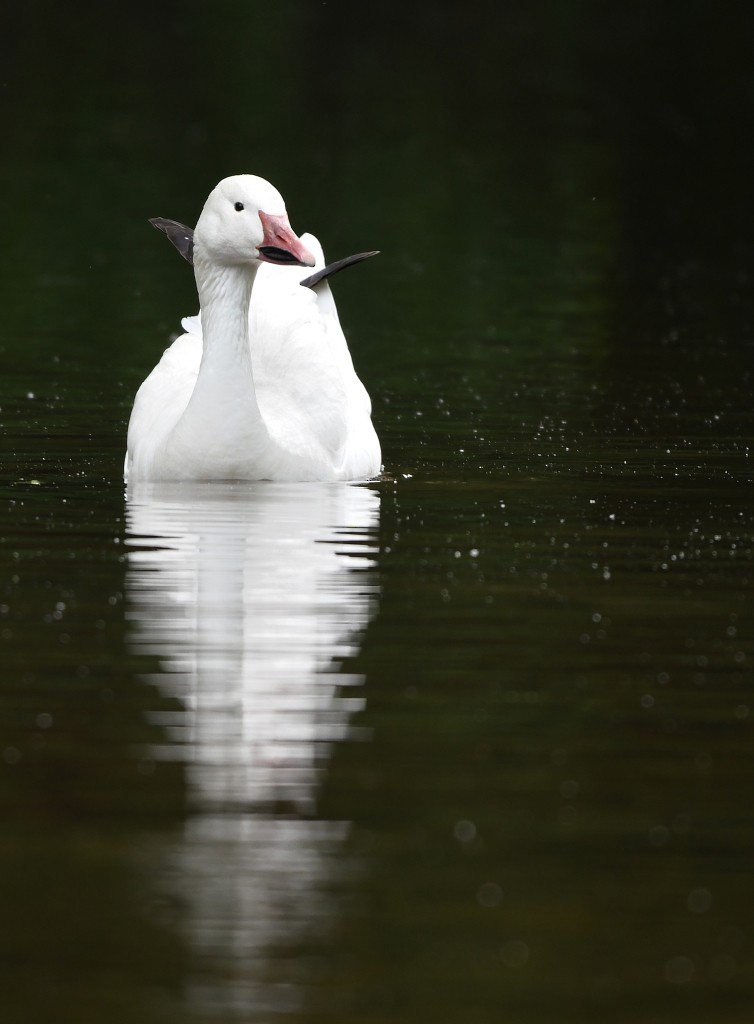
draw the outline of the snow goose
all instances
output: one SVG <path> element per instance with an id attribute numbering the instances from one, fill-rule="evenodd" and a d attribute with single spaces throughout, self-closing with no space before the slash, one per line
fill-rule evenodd
<path id="1" fill-rule="evenodd" d="M 184 332 L 168 349 L 137 392 L 129 424 L 124 476 L 129 481 L 192 481 L 231 480 L 326 481 L 365 479 L 380 473 L 381 448 L 372 424 L 370 398 L 355 372 L 327 279 L 335 270 L 368 254 L 361 254 L 325 268 L 321 246 L 313 235 L 296 236 L 290 226 L 281 194 L 268 182 L 254 175 L 237 175 L 222 180 L 209 196 L 194 231 L 171 221 L 155 221 L 194 267 L 200 306 L 200 316 L 183 320 Z M 318 268 L 309 277 L 306 268 Z"/>

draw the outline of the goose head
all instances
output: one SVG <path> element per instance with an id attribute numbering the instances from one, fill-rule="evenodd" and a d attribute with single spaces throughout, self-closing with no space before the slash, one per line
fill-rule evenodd
<path id="1" fill-rule="evenodd" d="M 293 231 L 290 225 L 282 196 L 267 180 L 253 175 L 235 175 L 224 179 L 212 190 L 204 206 L 194 233 L 194 246 L 195 256 L 223 266 L 257 265 L 262 262 L 311 267 L 315 266 L 315 258 Z"/>

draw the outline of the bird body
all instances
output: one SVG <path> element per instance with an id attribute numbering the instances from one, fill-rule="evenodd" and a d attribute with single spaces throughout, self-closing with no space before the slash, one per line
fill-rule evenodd
<path id="1" fill-rule="evenodd" d="M 192 255 L 200 302 L 200 316 L 183 320 L 184 333 L 171 345 L 137 392 L 129 425 L 125 473 L 127 480 L 273 480 L 286 481 L 367 479 L 380 471 L 380 446 L 372 424 L 370 399 L 354 368 L 327 279 L 321 279 L 310 288 L 300 286 L 309 266 L 325 266 L 321 245 L 311 234 L 298 239 L 291 231 L 280 194 L 262 179 L 246 175 L 223 180 L 209 197 L 194 233 Z"/>

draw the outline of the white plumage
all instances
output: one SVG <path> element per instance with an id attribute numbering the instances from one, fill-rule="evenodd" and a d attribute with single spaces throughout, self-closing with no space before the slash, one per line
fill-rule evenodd
<path id="1" fill-rule="evenodd" d="M 312 288 L 300 286 L 311 266 L 324 267 L 322 248 L 312 234 L 298 239 L 289 228 L 282 197 L 268 182 L 251 175 L 241 175 L 223 180 L 208 198 L 194 234 L 193 260 L 201 308 L 200 316 L 183 320 L 184 333 L 169 348 L 137 393 L 129 424 L 125 474 L 128 481 L 191 480 L 349 480 L 370 478 L 380 472 L 380 446 L 371 421 L 371 401 L 354 368 L 329 285 L 324 279 Z M 279 266 L 283 259 L 298 265 Z"/>

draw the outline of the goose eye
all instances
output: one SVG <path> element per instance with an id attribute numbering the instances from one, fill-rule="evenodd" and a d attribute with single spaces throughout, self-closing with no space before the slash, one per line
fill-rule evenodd
<path id="1" fill-rule="evenodd" d="M 234 203 L 234 209 L 239 212 L 244 210 L 244 204 L 238 201 Z"/>

